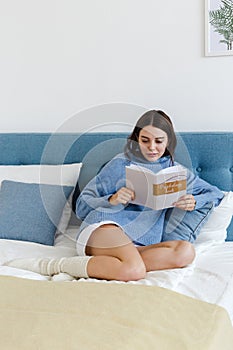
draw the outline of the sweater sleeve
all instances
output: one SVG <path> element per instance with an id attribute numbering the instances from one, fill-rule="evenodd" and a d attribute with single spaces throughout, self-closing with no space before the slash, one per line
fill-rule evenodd
<path id="1" fill-rule="evenodd" d="M 76 203 L 76 214 L 79 219 L 84 220 L 89 213 L 93 210 L 100 208 L 111 208 L 111 210 L 119 210 L 125 206 L 121 204 L 114 206 L 109 202 L 109 197 L 113 194 L 120 188 L 125 185 L 125 165 L 123 160 L 119 158 L 116 159 L 114 158 L 101 170 L 99 174 L 92 179 L 84 188 L 81 193 Z"/>
<path id="2" fill-rule="evenodd" d="M 195 175 L 190 171 L 188 169 L 187 189 L 187 193 L 191 193 L 195 197 L 196 203 L 196 207 L 194 208 L 198 209 L 202 207 L 206 204 L 210 202 L 212 202 L 214 206 L 218 206 L 224 196 L 224 193 L 217 187 L 210 184 L 204 180 Z"/>

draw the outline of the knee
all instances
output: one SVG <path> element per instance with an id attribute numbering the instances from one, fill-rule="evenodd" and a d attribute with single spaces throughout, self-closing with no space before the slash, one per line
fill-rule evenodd
<path id="1" fill-rule="evenodd" d="M 118 279 L 121 281 L 127 282 L 130 281 L 134 281 L 145 278 L 146 274 L 146 268 L 144 263 L 142 262 L 141 262 L 137 264 L 133 263 L 122 263 L 120 268 L 118 272 Z"/>
<path id="2" fill-rule="evenodd" d="M 175 266 L 178 268 L 184 267 L 192 263 L 195 257 L 195 251 L 194 247 L 190 242 L 184 241 L 179 241 L 177 242 L 177 246 L 175 249 Z"/>

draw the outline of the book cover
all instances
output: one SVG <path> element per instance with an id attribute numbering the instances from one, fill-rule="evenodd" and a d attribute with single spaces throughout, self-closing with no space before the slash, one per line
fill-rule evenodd
<path id="1" fill-rule="evenodd" d="M 186 194 L 187 182 L 187 170 L 183 166 L 179 165 L 174 166 L 163 169 L 156 173 L 154 173 L 146 168 L 141 166 L 133 165 L 126 166 L 126 186 L 131 189 L 135 192 L 135 199 L 131 203 L 137 204 L 149 207 L 156 210 L 172 207 L 174 202 L 176 202 L 182 195 Z"/>

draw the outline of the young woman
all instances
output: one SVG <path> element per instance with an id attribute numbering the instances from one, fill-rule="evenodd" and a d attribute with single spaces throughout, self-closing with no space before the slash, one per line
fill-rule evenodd
<path id="1" fill-rule="evenodd" d="M 140 165 L 149 169 L 155 173 L 160 170 L 177 164 L 174 160 L 174 152 L 176 145 L 176 138 L 171 119 L 162 111 L 151 110 L 147 112 L 139 118 L 133 131 L 127 140 L 124 153 L 117 155 L 101 170 L 99 174 L 88 183 L 81 193 L 76 204 L 76 215 L 83 220 L 77 238 L 77 257 L 57 259 L 35 259 L 30 262 L 26 259 L 20 262 L 12 262 L 12 265 L 45 274 L 51 275 L 61 272 L 65 272 L 76 277 L 92 277 L 101 279 L 126 281 L 142 279 L 148 271 L 183 267 L 191 263 L 196 255 L 192 242 L 212 207 L 219 204 L 224 195 L 221 191 L 188 171 L 187 188 L 187 194 L 181 197 L 174 203 L 175 211 L 169 213 L 170 220 L 168 221 L 168 209 L 156 210 L 130 203 L 134 198 L 134 191 L 126 187 L 125 167 L 131 164 Z M 193 226 L 191 236 L 187 227 Z M 169 231 L 166 227 L 170 225 Z M 180 212 L 184 213 L 180 217 Z M 178 215 L 181 219 L 177 220 Z"/>

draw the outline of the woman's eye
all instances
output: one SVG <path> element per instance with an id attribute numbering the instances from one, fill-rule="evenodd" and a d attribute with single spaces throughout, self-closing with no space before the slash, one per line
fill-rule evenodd
<path id="1" fill-rule="evenodd" d="M 159 144 L 163 143 L 163 141 L 157 140 L 155 140 L 155 143 Z M 151 141 L 147 140 L 142 140 L 140 142 L 144 143 L 148 143 Z"/>

